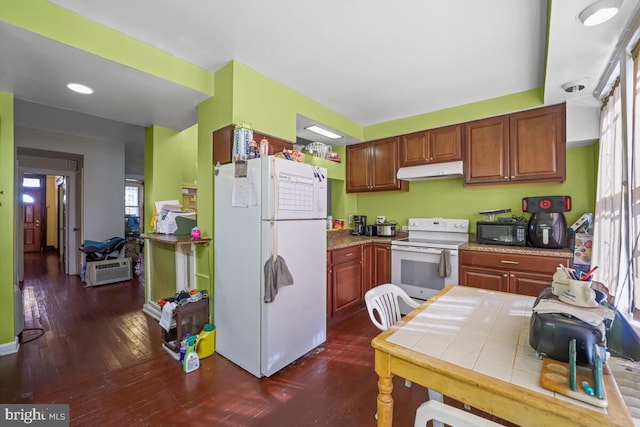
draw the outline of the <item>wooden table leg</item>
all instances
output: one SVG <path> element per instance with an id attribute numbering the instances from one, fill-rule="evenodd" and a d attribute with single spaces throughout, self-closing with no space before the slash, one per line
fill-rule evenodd
<path id="1" fill-rule="evenodd" d="M 377 402 L 378 427 L 392 427 L 393 409 L 393 399 L 391 394 L 393 388 L 392 377 L 379 377 L 378 385 L 379 391 Z"/>
<path id="2" fill-rule="evenodd" d="M 377 399 L 377 407 L 378 427 L 392 427 L 393 411 L 393 401 L 392 392 L 393 390 L 392 375 L 390 367 L 390 355 L 375 350 L 375 369 L 379 376 L 378 385 L 379 393 Z"/>

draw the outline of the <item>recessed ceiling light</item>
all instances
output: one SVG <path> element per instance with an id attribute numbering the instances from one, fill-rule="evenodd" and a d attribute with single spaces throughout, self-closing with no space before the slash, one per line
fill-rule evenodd
<path id="1" fill-rule="evenodd" d="M 322 135 L 331 139 L 335 139 L 342 138 L 342 135 L 337 134 L 328 130 L 322 128 L 315 125 L 307 127 L 305 129 L 318 134 Z"/>
<path id="2" fill-rule="evenodd" d="M 585 8 L 579 15 L 580 21 L 586 26 L 595 26 L 607 21 L 617 14 L 621 6 L 622 0 L 600 0 Z"/>
<path id="3" fill-rule="evenodd" d="M 93 89 L 85 85 L 77 83 L 69 83 L 67 86 L 69 89 L 75 92 L 83 94 L 91 94 L 93 93 Z"/>

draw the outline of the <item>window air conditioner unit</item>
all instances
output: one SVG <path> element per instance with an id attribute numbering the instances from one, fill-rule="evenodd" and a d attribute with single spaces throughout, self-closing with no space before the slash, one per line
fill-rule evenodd
<path id="1" fill-rule="evenodd" d="M 131 258 L 119 258 L 117 259 L 109 259 L 101 261 L 88 262 L 87 267 L 86 280 L 87 286 L 95 286 L 130 280 L 132 277 Z"/>

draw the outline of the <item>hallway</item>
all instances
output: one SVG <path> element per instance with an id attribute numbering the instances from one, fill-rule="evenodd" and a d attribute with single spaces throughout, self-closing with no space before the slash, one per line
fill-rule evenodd
<path id="1" fill-rule="evenodd" d="M 58 256 L 26 254 L 24 291 L 25 328 L 42 327 L 45 331 L 43 336 L 21 345 L 17 354 L 0 357 L 0 403 L 70 403 L 71 426 L 98 425 L 155 425 L 260 426 L 265 427 L 286 425 L 375 426 L 377 377 L 373 369 L 373 352 L 369 342 L 378 332 L 363 309 L 329 326 L 326 343 L 270 378 L 257 379 L 217 354 L 202 360 L 200 370 L 185 375 L 175 361 L 161 348 L 158 324 L 141 311 L 145 291 L 137 279 L 87 289 L 77 276 L 66 276 L 60 272 Z M 406 389 L 402 378 L 394 378 L 394 426 L 412 425 L 416 407 L 428 399 L 426 390 L 417 385 Z M 34 330 L 22 334 L 25 341 L 36 335 Z"/>

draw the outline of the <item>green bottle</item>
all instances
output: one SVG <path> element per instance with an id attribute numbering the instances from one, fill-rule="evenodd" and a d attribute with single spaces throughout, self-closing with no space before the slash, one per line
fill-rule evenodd
<path id="1" fill-rule="evenodd" d="M 198 336 L 194 335 L 187 338 L 187 347 L 183 362 L 183 369 L 185 373 L 191 372 L 199 368 L 199 357 L 195 349 L 195 344 Z"/>

